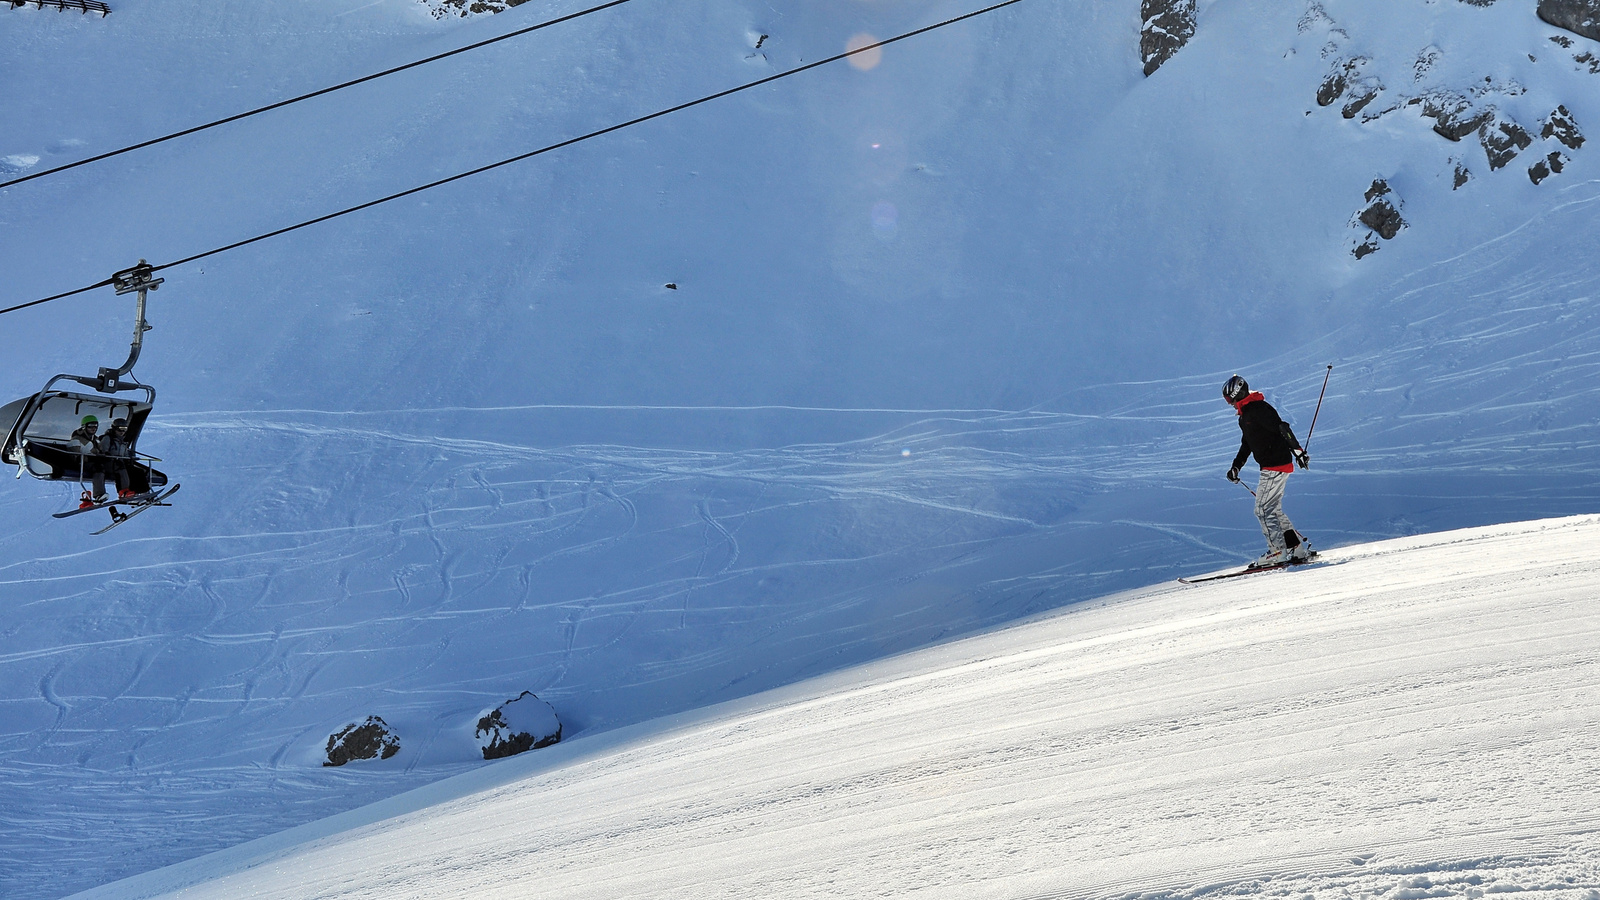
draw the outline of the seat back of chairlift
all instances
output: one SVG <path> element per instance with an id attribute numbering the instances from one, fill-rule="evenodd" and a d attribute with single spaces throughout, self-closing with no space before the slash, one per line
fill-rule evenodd
<path id="1" fill-rule="evenodd" d="M 85 415 L 94 415 L 99 421 L 97 435 L 104 435 L 116 418 L 124 418 L 129 422 L 125 438 L 132 451 L 153 406 L 153 389 L 145 388 L 146 400 L 130 400 L 109 396 L 50 390 L 11 403 L 0 409 L 0 426 L 7 429 L 4 443 L 0 445 L 3 461 L 37 478 L 52 480 L 78 478 L 82 470 L 83 446 L 72 437 Z"/>

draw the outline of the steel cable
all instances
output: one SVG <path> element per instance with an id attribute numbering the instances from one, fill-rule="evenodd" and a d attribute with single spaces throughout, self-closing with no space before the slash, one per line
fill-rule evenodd
<path id="1" fill-rule="evenodd" d="M 889 38 L 860 46 L 829 57 L 585 134 L 383 197 L 176 260 L 150 267 L 152 272 L 173 268 L 383 204 L 522 161 L 789 77 L 993 12 L 1023 1 L 1003 0 L 998 3 Z M 1 310 L 1 315 L 93 290 L 112 283 L 108 280 Z"/>

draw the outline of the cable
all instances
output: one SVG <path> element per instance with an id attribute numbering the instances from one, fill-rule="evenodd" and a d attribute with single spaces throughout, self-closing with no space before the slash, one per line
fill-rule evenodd
<path id="1" fill-rule="evenodd" d="M 987 14 L 1023 1 L 1003 0 L 993 5 L 766 77 L 748 83 L 582 135 L 364 203 L 170 262 L 150 267 L 155 272 L 186 264 L 399 199 L 598 137 L 785 78 L 904 40 Z M 100 283 L 5 309 L 0 309 L 0 315 L 60 299 L 110 284 L 109 279 Z"/>
<path id="2" fill-rule="evenodd" d="M 0 182 L 1 189 L 72 169 L 172 140 L 361 84 L 562 23 L 576 19 L 626 3 L 631 0 L 611 0 L 603 4 L 436 55 L 234 115 L 111 151 L 9 180 Z"/>
<path id="3" fill-rule="evenodd" d="M 43 304 L 107 286 L 113 282 L 110 278 L 98 283 L 63 293 L 0 310 L 1 315 Z"/>

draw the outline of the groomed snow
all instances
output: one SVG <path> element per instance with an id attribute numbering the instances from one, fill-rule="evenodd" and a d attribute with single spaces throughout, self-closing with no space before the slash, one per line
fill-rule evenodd
<path id="1" fill-rule="evenodd" d="M 1476 897 L 1498 892 L 1572 900 L 1600 896 L 1600 568 L 1600 517 L 1577 517 L 1393 540 L 1326 552 L 1321 566 L 1195 586 L 1164 585 L 705 710 L 575 741 L 477 770 L 338 817 L 78 895 L 103 900 L 180 896 L 186 900 L 481 897 L 646 898 L 796 897 Z"/>

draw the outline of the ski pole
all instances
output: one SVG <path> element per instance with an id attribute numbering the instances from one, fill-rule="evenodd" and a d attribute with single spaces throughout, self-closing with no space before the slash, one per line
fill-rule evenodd
<path id="1" fill-rule="evenodd" d="M 1257 496 L 1255 491 L 1246 484 L 1241 480 L 1236 482 L 1250 492 L 1253 497 Z"/>
<path id="2" fill-rule="evenodd" d="M 1318 418 L 1328 382 L 1333 365 L 1329 363 L 1325 377 L 1324 384 L 1321 391 L 1311 425 L 1308 431 L 1304 447 L 1305 452 L 1309 453 L 1309 445 Z"/>

